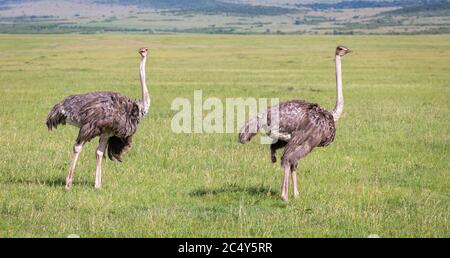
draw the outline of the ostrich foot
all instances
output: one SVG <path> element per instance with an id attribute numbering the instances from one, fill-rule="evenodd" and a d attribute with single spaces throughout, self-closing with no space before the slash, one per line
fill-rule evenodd
<path id="1" fill-rule="evenodd" d="M 272 163 L 276 163 L 277 161 L 277 159 L 275 155 L 271 155 L 271 159 Z"/>
<path id="2" fill-rule="evenodd" d="M 65 189 L 67 190 L 71 190 L 72 186 L 72 181 L 66 181 Z"/>
<path id="3" fill-rule="evenodd" d="M 287 202 L 288 200 L 288 196 L 286 195 L 281 195 L 281 197 L 282 201 Z"/>

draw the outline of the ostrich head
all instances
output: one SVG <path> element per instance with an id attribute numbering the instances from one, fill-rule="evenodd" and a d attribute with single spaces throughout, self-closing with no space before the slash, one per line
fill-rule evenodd
<path id="1" fill-rule="evenodd" d="M 344 46 L 338 46 L 336 49 L 336 56 L 343 56 L 347 54 L 348 53 L 353 52 L 350 49 Z"/>
<path id="2" fill-rule="evenodd" d="M 141 56 L 142 57 L 146 57 L 148 53 L 148 48 L 144 47 L 139 49 L 139 53 Z"/>

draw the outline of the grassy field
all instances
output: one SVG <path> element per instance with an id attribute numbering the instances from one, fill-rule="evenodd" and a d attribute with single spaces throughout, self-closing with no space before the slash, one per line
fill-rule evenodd
<path id="1" fill-rule="evenodd" d="M 366 237 L 372 233 L 383 237 L 450 237 L 450 36 L 350 36 L 346 37 L 308 36 L 126 36 L 114 35 L 92 36 L 67 35 L 63 36 L 0 35 L 0 237 L 65 237 L 71 233 L 85 237 Z M 238 145 L 237 134 L 175 134 L 169 129 L 174 112 L 170 109 L 172 100 L 179 96 L 193 99 L 193 90 L 202 89 L 204 98 L 215 96 L 223 100 L 227 97 L 278 97 L 282 100 L 300 98 L 319 103 L 327 109 L 333 106 L 335 97 L 333 52 L 336 44 L 345 44 L 355 51 L 343 59 L 345 111 L 337 127 L 337 138 L 330 147 L 317 149 L 299 164 L 300 198 L 283 204 L 279 198 L 282 175 L 279 164 L 271 164 L 267 146 L 260 145 L 258 139 L 247 145 Z M 96 140 L 86 146 L 80 156 L 72 192 L 64 191 L 64 181 L 72 154 L 72 146 L 77 134 L 77 128 L 66 126 L 50 133 L 45 126 L 46 115 L 53 105 L 67 95 L 92 91 L 113 90 L 137 99 L 140 94 L 138 72 L 139 57 L 136 49 L 148 45 L 150 52 L 147 70 L 152 102 L 150 116 L 143 120 L 134 139 L 134 146 L 122 163 L 104 161 L 103 189 L 94 191 L 95 156 Z"/>

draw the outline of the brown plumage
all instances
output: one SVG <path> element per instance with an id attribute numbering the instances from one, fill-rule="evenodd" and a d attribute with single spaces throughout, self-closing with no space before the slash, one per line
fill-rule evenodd
<path id="1" fill-rule="evenodd" d="M 272 162 L 276 162 L 275 151 L 288 145 L 285 151 L 289 156 L 283 156 L 282 163 L 283 166 L 286 162 L 296 164 L 296 160 L 292 159 L 292 151 L 286 152 L 289 147 L 293 145 L 299 145 L 306 141 L 314 147 L 319 146 L 327 146 L 334 140 L 335 134 L 335 127 L 333 117 L 331 113 L 322 108 L 317 104 L 308 102 L 301 100 L 291 100 L 269 108 L 259 114 L 259 117 L 264 119 L 255 119 L 251 123 L 247 123 L 241 130 L 239 137 L 239 141 L 244 144 L 250 141 L 256 134 L 252 128 L 255 124 L 258 132 L 263 125 L 268 128 L 272 127 L 272 111 L 278 108 L 279 120 L 279 133 L 291 136 L 289 140 L 278 139 L 270 145 Z M 298 137 L 292 137 L 293 133 Z M 266 121 L 262 126 L 262 121 Z"/>
<path id="2" fill-rule="evenodd" d="M 336 131 L 335 127 L 335 123 L 339 118 L 343 109 L 342 80 L 341 73 L 341 57 L 352 51 L 344 46 L 338 46 L 336 50 L 336 81 L 337 97 L 335 109 L 331 112 L 324 109 L 317 104 L 299 100 L 286 101 L 261 112 L 247 123 L 241 130 L 239 134 L 239 141 L 244 144 L 248 142 L 262 129 L 266 129 L 268 135 L 274 139 L 274 143 L 270 144 L 270 153 L 272 162 L 276 162 L 276 150 L 285 147 L 281 159 L 281 164 L 285 171 L 281 196 L 283 200 L 288 200 L 288 192 L 289 172 L 293 177 L 294 197 L 298 196 L 296 177 L 296 171 L 299 160 L 303 158 L 316 147 L 322 147 L 331 144 L 334 140 Z M 272 122 L 276 117 L 274 112 L 278 112 L 278 126 Z"/>
<path id="3" fill-rule="evenodd" d="M 139 104 L 118 93 L 110 92 L 98 92 L 69 96 L 53 107 L 48 116 L 46 123 L 49 131 L 61 124 L 69 123 L 80 128 L 78 136 L 76 140 L 76 144 L 86 143 L 98 136 L 103 136 L 108 137 L 108 157 L 112 160 L 116 160 L 121 161 L 122 154 L 131 147 L 131 138 L 136 131 L 140 119 Z"/>
<path id="4" fill-rule="evenodd" d="M 49 131 L 61 124 L 70 124 L 80 128 L 74 147 L 74 157 L 71 164 L 66 182 L 66 188 L 70 189 L 72 185 L 74 171 L 79 154 L 84 144 L 96 137 L 100 137 L 100 142 L 97 151 L 96 188 L 101 187 L 101 160 L 107 147 L 108 157 L 112 160 L 122 161 L 122 156 L 131 148 L 132 138 L 136 131 L 141 118 L 147 114 L 150 104 L 150 100 L 145 82 L 145 65 L 148 48 L 141 48 L 139 52 L 141 56 L 140 77 L 143 96 L 141 100 L 134 101 L 118 93 L 110 92 L 98 92 L 74 95 L 67 97 L 53 107 L 48 115 L 46 123 Z"/>

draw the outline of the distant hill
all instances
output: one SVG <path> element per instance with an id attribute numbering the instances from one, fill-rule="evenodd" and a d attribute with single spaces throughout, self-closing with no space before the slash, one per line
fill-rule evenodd
<path id="1" fill-rule="evenodd" d="M 259 5 L 257 4 L 270 5 L 285 5 L 306 4 L 333 4 L 338 3 L 343 1 L 341 0 L 223 0 L 227 2 L 241 3 Z M 360 2 L 391 2 L 396 0 L 360 0 Z"/>
<path id="2" fill-rule="evenodd" d="M 399 7 L 403 9 L 408 10 L 407 12 L 415 12 L 423 10 L 433 10 L 450 7 L 450 1 L 446 0 L 403 0 L 381 1 L 366 0 L 366 1 L 361 0 L 351 1 L 346 0 L 346 1 L 335 2 L 331 3 L 325 3 L 321 2 L 306 4 L 296 4 L 296 6 L 309 8 L 316 9 L 351 9 L 370 8 L 393 7 Z"/>
<path id="3" fill-rule="evenodd" d="M 370 8 L 393 7 L 401 7 L 409 4 L 412 2 L 418 2 L 416 1 L 407 0 L 399 1 L 368 1 L 358 0 L 356 1 L 344 1 L 328 3 L 318 2 L 319 3 L 301 4 L 296 4 L 296 6 L 300 6 L 315 9 L 351 9 Z"/>
<path id="4" fill-rule="evenodd" d="M 288 8 L 273 6 L 265 6 L 242 3 L 235 3 L 217 0 L 111 0 L 98 0 L 97 3 L 128 5 L 133 5 L 145 8 L 190 11 L 195 11 L 209 14 L 220 13 L 238 14 L 247 15 L 279 15 L 289 13 L 293 11 L 292 9 Z"/>
<path id="5" fill-rule="evenodd" d="M 450 1 L 446 0 L 423 0 L 421 1 L 414 1 L 411 3 L 404 3 L 401 9 L 400 9 L 393 11 L 388 12 L 388 13 L 393 14 L 413 14 L 417 15 L 419 13 L 424 13 L 437 12 L 435 11 L 441 12 L 446 10 L 450 10 Z"/>
<path id="6" fill-rule="evenodd" d="M 450 33 L 450 0 L 344 0 L 340 1 L 330 0 L 107 0 L 0 0 L 0 33 L 208 33 L 231 34 L 428 34 Z"/>

